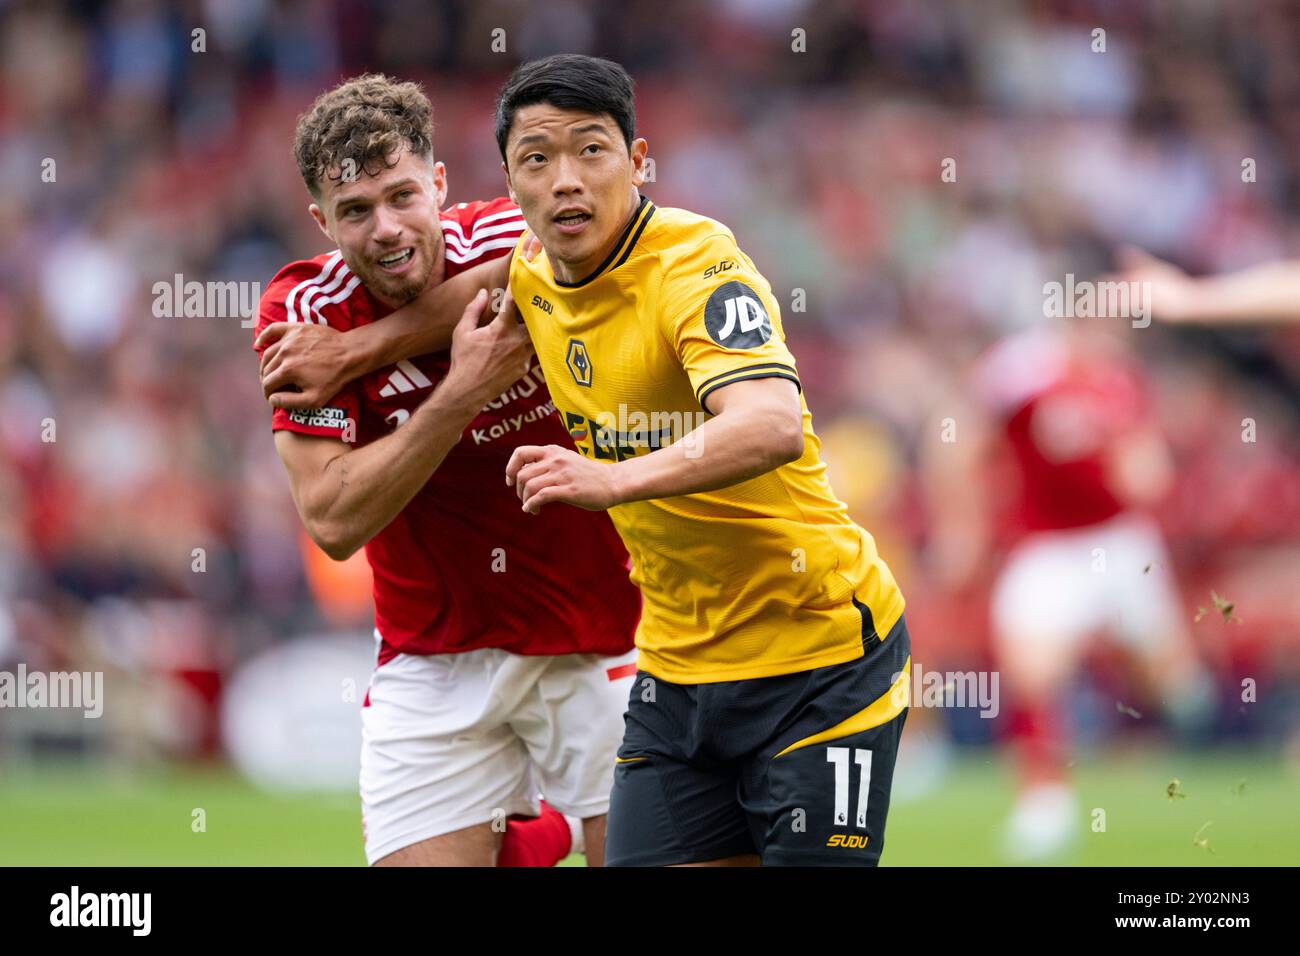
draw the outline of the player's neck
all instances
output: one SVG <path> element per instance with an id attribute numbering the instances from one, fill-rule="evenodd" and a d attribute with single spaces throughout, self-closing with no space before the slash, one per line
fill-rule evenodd
<path id="1" fill-rule="evenodd" d="M 445 254 L 446 248 L 445 237 L 440 218 L 438 224 L 439 238 L 438 247 L 435 257 L 435 261 L 425 288 L 433 288 L 441 284 L 446 279 L 446 259 Z"/>
<path id="2" fill-rule="evenodd" d="M 585 279 L 603 263 L 619 242 L 640 207 L 641 197 L 637 190 L 633 189 L 631 193 L 629 209 L 608 243 L 587 259 L 580 262 L 569 263 L 551 257 L 552 272 L 557 280 L 567 283 L 576 283 Z"/>

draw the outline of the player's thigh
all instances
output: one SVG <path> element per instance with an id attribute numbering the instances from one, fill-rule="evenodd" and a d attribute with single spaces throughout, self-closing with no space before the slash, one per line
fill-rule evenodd
<path id="1" fill-rule="evenodd" d="M 1045 692 L 1060 685 L 1072 673 L 1090 638 L 1106 626 L 1111 599 L 1106 592 L 1105 564 L 1097 565 L 1087 537 L 1077 534 L 1042 534 L 1027 537 L 1009 556 L 994 586 L 991 603 L 992 639 L 1000 670 L 1008 684 L 1027 692 Z"/>
<path id="2" fill-rule="evenodd" d="M 648 676 L 639 671 L 628 700 L 623 739 L 615 764 L 605 844 L 606 866 L 662 866 L 710 863 L 755 853 L 748 822 L 738 800 L 739 770 L 735 763 L 720 764 L 693 757 L 689 730 L 694 724 L 689 690 L 658 678 L 643 685 Z"/>
<path id="3" fill-rule="evenodd" d="M 1171 560 L 1159 530 L 1150 519 L 1134 516 L 1127 516 L 1117 522 L 1110 549 L 1116 574 L 1112 636 L 1140 656 L 1156 659 L 1189 652 L 1190 636 L 1185 622 Z"/>
<path id="4" fill-rule="evenodd" d="M 491 707 L 496 669 L 491 655 L 470 654 L 423 657 L 402 655 L 380 667 L 372 678 L 367 705 L 362 708 L 362 741 L 360 787 L 367 859 L 372 863 L 421 842 L 519 814 L 536 813 L 535 787 L 525 746 Z"/>
<path id="5" fill-rule="evenodd" d="M 606 835 L 606 828 L 607 814 L 602 814 L 582 819 L 583 836 L 585 848 L 584 854 L 588 867 L 604 867 L 604 847 Z"/>
<path id="6" fill-rule="evenodd" d="M 906 709 L 879 726 L 843 737 L 819 742 L 767 760 L 759 772 L 757 785 L 745 787 L 745 801 L 765 865 L 876 866 L 882 854 L 897 756 L 907 713 Z"/>
<path id="7" fill-rule="evenodd" d="M 373 865 L 377 867 L 490 867 L 495 865 L 503 832 L 489 824 L 480 824 L 425 839 L 397 850 L 376 861 Z"/>
<path id="8" fill-rule="evenodd" d="M 738 770 L 733 766 L 702 766 L 684 762 L 666 754 L 639 754 L 616 764 L 607 825 L 605 866 L 668 866 L 710 863 L 755 852 L 746 817 L 738 801 Z"/>
<path id="9" fill-rule="evenodd" d="M 622 736 L 624 713 L 635 673 L 635 651 L 614 657 L 585 654 L 557 656 L 533 661 L 542 665 L 509 721 L 512 729 L 525 743 L 546 801 L 564 814 L 586 820 L 607 814 L 615 759 Z"/>
<path id="10" fill-rule="evenodd" d="M 904 619 L 899 619 L 881 642 L 872 641 L 859 659 L 806 672 L 798 681 L 780 679 L 752 692 L 772 695 L 772 707 L 788 715 L 768 745 L 747 760 L 741 780 L 740 798 L 750 822 L 754 841 L 765 865 L 876 865 L 883 849 L 894 772 L 909 700 L 910 639 Z"/>

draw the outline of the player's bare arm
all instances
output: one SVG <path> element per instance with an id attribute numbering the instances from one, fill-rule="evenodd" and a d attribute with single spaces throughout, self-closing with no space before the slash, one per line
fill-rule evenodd
<path id="1" fill-rule="evenodd" d="M 508 294 L 498 315 L 484 327 L 478 325 L 489 295 L 481 289 L 464 311 L 452 338 L 452 364 L 447 376 L 401 428 L 377 441 L 354 450 L 334 439 L 278 431 L 275 436 L 276 446 L 288 470 L 293 497 L 305 527 L 319 546 L 333 559 L 344 560 L 385 527 L 426 483 L 481 408 L 523 374 L 532 352 L 526 330 L 519 322 Z"/>
<path id="2" fill-rule="evenodd" d="M 419 298 L 387 315 L 382 323 L 372 323 L 344 332 L 322 324 L 279 322 L 267 326 L 255 340 L 255 348 L 263 349 L 260 370 L 264 394 L 272 407 L 297 410 L 321 407 L 352 379 L 406 358 L 445 350 L 450 344 L 453 331 L 469 302 L 483 289 L 492 297 L 507 287 L 510 258 L 506 256 L 479 265 L 426 289 Z M 528 235 L 524 254 L 531 259 L 540 249 L 540 243 Z"/>
<path id="3" fill-rule="evenodd" d="M 327 325 L 283 322 L 272 323 L 259 334 L 254 348 L 263 348 L 260 371 L 264 392 L 271 406 L 291 410 L 321 407 L 349 381 L 404 358 L 444 350 L 450 345 L 453 332 L 466 307 L 480 291 L 502 290 L 507 285 L 509 257 L 501 257 L 430 287 L 418 298 L 388 315 L 383 321 L 342 332 Z"/>
<path id="4" fill-rule="evenodd" d="M 707 401 L 714 416 L 681 440 L 649 454 L 613 464 L 602 464 L 561 446 L 526 446 L 516 449 L 507 466 L 506 481 L 515 487 L 525 511 L 536 514 L 547 503 L 564 502 L 594 511 L 629 502 L 712 491 L 751 479 L 801 457 L 804 449 L 803 412 L 797 385 L 783 378 L 767 378 L 733 383 L 711 393 Z"/>
<path id="5" fill-rule="evenodd" d="M 1300 262 L 1288 261 L 1269 263 L 1222 275 L 1198 277 L 1191 276 L 1177 266 L 1133 248 L 1121 251 L 1121 269 L 1113 278 L 1119 281 L 1149 283 L 1152 312 L 1157 320 L 1171 323 L 1197 325 L 1283 324 L 1300 322 Z"/>
<path id="6" fill-rule="evenodd" d="M 919 446 L 920 483 L 933 521 L 928 551 L 929 570 L 936 582 L 946 589 L 957 590 L 974 583 L 991 545 L 990 500 L 987 472 L 996 437 L 976 397 L 974 385 L 968 383 L 964 389 L 954 387 L 936 404 L 930 425 L 921 433 L 927 437 Z M 945 440 L 949 418 L 955 409 L 960 409 L 959 417 L 950 419 L 955 440 Z"/>
<path id="7" fill-rule="evenodd" d="M 1174 481 L 1174 463 L 1168 444 L 1154 422 L 1144 422 L 1116 437 L 1107 449 L 1103 459 L 1106 470 L 1106 477 L 1124 502 L 1135 508 L 1155 506 L 1169 491 Z"/>

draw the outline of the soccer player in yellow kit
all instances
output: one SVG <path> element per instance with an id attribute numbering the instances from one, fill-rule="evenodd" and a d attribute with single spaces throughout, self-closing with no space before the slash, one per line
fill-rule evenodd
<path id="1" fill-rule="evenodd" d="M 830 487 L 770 286 L 722 223 L 682 210 L 657 207 L 641 194 L 648 143 L 636 137 L 632 82 L 620 65 L 587 56 L 560 55 L 524 64 L 513 73 L 497 101 L 496 132 L 511 193 L 545 252 L 531 260 L 517 253 L 510 269 L 511 288 L 574 446 L 522 446 L 513 453 L 506 475 L 528 512 L 563 503 L 609 512 L 632 557 L 632 575 L 645 600 L 637 638 L 640 656 L 616 768 L 606 842 L 607 865 L 875 864 L 880 857 L 896 753 L 906 715 L 910 651 L 901 593 L 867 532 L 853 523 Z"/>

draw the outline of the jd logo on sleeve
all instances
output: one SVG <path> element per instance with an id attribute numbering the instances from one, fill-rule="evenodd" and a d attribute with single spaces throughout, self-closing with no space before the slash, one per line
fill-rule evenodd
<path id="1" fill-rule="evenodd" d="M 757 293 L 747 285 L 738 281 L 730 281 L 719 286 L 714 290 L 705 306 L 705 324 L 710 336 L 718 344 L 729 349 L 748 349 L 760 346 L 767 342 L 772 334 L 771 322 Z"/>

